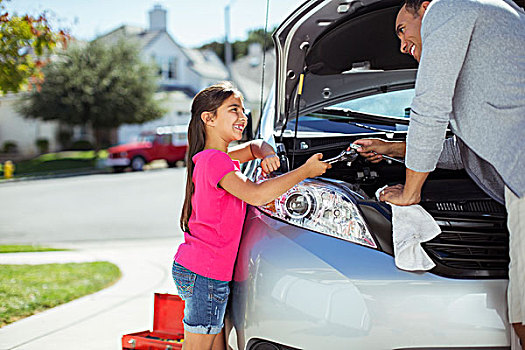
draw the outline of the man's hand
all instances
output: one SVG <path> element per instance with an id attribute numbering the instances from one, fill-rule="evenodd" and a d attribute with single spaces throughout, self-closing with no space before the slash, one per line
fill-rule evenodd
<path id="1" fill-rule="evenodd" d="M 397 185 L 388 187 L 381 191 L 379 199 L 396 205 L 406 206 L 419 203 L 421 199 L 421 189 L 429 173 L 427 172 L 417 172 L 407 168 L 406 173 L 405 185 Z"/>
<path id="2" fill-rule="evenodd" d="M 409 195 L 405 193 L 404 189 L 404 185 L 399 184 L 394 186 L 390 186 L 381 191 L 379 199 L 382 201 L 388 202 L 395 205 L 403 206 L 407 206 L 419 203 L 420 201 L 420 194 L 418 193 L 414 195 Z"/>
<path id="3" fill-rule="evenodd" d="M 405 152 L 406 146 L 405 142 L 393 141 L 385 141 L 380 139 L 372 138 L 367 139 L 360 139 L 353 142 L 353 143 L 361 146 L 357 151 L 360 155 L 364 157 L 369 161 L 373 163 L 377 163 L 383 160 L 382 154 L 393 157 L 405 157 Z"/>
<path id="4" fill-rule="evenodd" d="M 269 174 L 274 171 L 278 169 L 280 166 L 280 161 L 278 156 L 274 153 L 266 156 L 262 159 L 261 163 L 261 167 L 263 171 L 265 174 Z"/>

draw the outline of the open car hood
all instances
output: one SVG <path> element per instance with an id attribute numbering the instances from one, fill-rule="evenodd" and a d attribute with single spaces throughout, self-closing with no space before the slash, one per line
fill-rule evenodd
<path id="1" fill-rule="evenodd" d="M 276 47 L 277 66 L 276 77 L 276 97 L 275 101 L 276 113 L 276 127 L 281 126 L 286 118 L 292 119 L 296 112 L 296 92 L 301 72 L 305 73 L 299 110 L 305 113 L 321 107 L 328 102 L 359 95 L 383 92 L 414 84 L 417 64 L 411 56 L 401 53 L 399 49 L 400 42 L 394 31 L 395 19 L 402 4 L 401 0 L 308 0 L 285 20 L 272 36 Z"/>

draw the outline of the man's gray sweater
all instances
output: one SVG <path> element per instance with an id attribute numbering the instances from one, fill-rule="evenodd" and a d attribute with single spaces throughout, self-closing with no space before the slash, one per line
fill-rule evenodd
<path id="1" fill-rule="evenodd" d="M 422 23 L 422 53 L 418 71 L 407 142 L 406 166 L 418 172 L 434 171 L 442 149 L 448 124 L 452 131 L 480 160 L 490 163 L 502 177 L 506 185 L 519 197 L 525 196 L 525 12 L 509 0 L 434 0 L 426 10 Z"/>

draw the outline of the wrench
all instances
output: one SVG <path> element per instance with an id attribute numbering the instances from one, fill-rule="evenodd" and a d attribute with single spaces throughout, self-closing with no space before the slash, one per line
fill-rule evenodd
<path id="1" fill-rule="evenodd" d="M 393 157 L 382 154 L 379 154 L 384 158 L 393 161 L 401 163 L 401 164 L 405 164 L 404 161 Z M 350 146 L 352 149 L 356 149 L 361 147 L 362 146 L 358 145 L 352 143 Z M 373 152 L 374 154 L 378 154 L 379 153 Z"/>
<path id="2" fill-rule="evenodd" d="M 355 144 L 351 143 L 349 146 L 350 150 L 344 150 L 337 156 L 326 160 L 324 161 L 330 164 L 331 164 L 342 161 L 353 162 L 358 156 L 359 155 L 356 150 L 362 146 Z M 396 158 L 385 155 L 381 155 L 382 157 L 386 159 L 404 164 L 404 161 Z M 377 154 L 376 152 L 373 153 Z"/>
<path id="3" fill-rule="evenodd" d="M 402 164 L 406 164 L 404 162 L 404 160 L 401 160 L 396 158 L 381 154 L 382 157 L 389 160 L 398 162 Z M 373 153 L 377 154 L 376 152 Z"/>
<path id="4" fill-rule="evenodd" d="M 337 162 L 346 161 L 351 163 L 352 162 L 358 157 L 358 153 L 355 151 L 356 147 L 355 146 L 359 147 L 358 145 L 354 145 L 352 144 L 348 147 L 352 148 L 350 150 L 344 149 L 338 156 L 325 160 L 326 163 L 332 164 Z"/>

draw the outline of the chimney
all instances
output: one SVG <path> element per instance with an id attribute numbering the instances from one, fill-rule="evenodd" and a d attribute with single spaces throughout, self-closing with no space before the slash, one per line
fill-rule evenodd
<path id="1" fill-rule="evenodd" d="M 166 18 L 167 10 L 163 9 L 161 5 L 154 5 L 153 9 L 149 11 L 150 31 L 166 31 Z"/>

